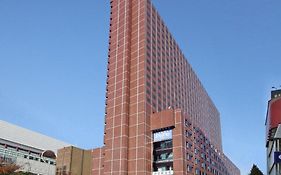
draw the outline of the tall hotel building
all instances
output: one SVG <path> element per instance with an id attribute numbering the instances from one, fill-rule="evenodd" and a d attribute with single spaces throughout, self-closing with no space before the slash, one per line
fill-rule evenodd
<path id="1" fill-rule="evenodd" d="M 219 113 L 215 106 L 182 52 L 150 0 L 110 0 L 111 9 L 109 45 L 107 75 L 105 125 L 104 140 L 104 147 L 92 150 L 93 157 L 92 174 L 97 175 L 187 175 L 240 175 L 239 169 L 223 154 Z"/>

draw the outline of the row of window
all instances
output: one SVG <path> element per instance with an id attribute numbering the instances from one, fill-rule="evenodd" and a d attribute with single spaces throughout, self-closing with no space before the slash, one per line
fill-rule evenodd
<path id="1" fill-rule="evenodd" d="M 186 131 L 186 137 L 189 138 L 186 142 L 186 148 L 190 150 L 194 151 L 195 156 L 192 154 L 188 152 L 186 155 L 186 159 L 191 161 L 193 158 L 194 157 L 194 160 L 195 165 L 201 165 L 201 168 L 213 173 L 216 174 L 216 172 L 223 172 L 227 173 L 224 165 L 222 161 L 219 157 L 216 152 L 216 149 L 211 145 L 209 140 L 205 137 L 200 129 L 196 127 L 192 127 L 192 123 L 188 120 L 185 120 Z M 191 171 L 192 167 L 186 167 Z M 200 174 L 205 173 L 199 171 L 198 173 Z M 194 136 L 193 138 L 193 134 L 194 132 Z M 194 142 L 194 146 L 193 148 L 193 144 Z M 192 131 L 189 130 L 192 129 Z"/>
<path id="2" fill-rule="evenodd" d="M 11 147 L 5 147 L 1 145 L 0 148 L 0 156 L 4 158 L 17 159 L 15 158 L 20 157 L 26 159 L 43 162 L 46 163 L 53 165 L 57 164 L 56 163 L 54 159 L 46 158 L 44 158 L 44 160 L 41 158 L 40 154 L 36 154 L 31 152 L 27 152 L 22 150 Z"/>

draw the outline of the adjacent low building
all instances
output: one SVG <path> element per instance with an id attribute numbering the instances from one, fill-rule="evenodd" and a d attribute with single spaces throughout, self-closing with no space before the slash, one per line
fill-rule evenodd
<path id="1" fill-rule="evenodd" d="M 6 161 L 10 162 L 14 162 L 21 167 L 20 171 L 26 172 L 30 172 L 37 175 L 55 175 L 56 160 L 57 150 L 63 147 L 69 146 L 71 145 L 50 137 L 43 135 L 21 127 L 14 125 L 4 121 L 0 120 L 0 159 L 4 159 Z"/>
<path id="2" fill-rule="evenodd" d="M 85 150 L 71 146 L 69 146 L 58 150 L 58 156 L 57 163 L 56 167 L 57 167 L 56 171 L 56 175 L 90 175 L 92 170 L 92 151 L 90 150 Z"/>
<path id="3" fill-rule="evenodd" d="M 268 102 L 268 106 L 266 120 L 266 141 L 267 161 L 267 174 L 270 175 L 277 175 L 281 174 L 281 89 L 277 90 L 273 90 L 271 93 L 271 98 Z"/>

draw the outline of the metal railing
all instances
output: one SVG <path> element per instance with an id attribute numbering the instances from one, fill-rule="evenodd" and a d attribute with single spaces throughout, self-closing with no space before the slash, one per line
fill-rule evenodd
<path id="1" fill-rule="evenodd" d="M 165 171 L 161 171 L 153 172 L 152 175 L 173 175 L 174 173 L 174 171 L 172 170 L 169 170 Z"/>

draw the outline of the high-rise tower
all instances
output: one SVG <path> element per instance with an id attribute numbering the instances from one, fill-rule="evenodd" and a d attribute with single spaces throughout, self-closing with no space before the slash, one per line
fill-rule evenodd
<path id="1" fill-rule="evenodd" d="M 93 150 L 93 175 L 146 175 L 166 173 L 175 174 L 196 174 L 200 173 L 221 174 L 229 174 L 234 175 L 239 174 L 239 170 L 222 154 L 220 119 L 219 113 L 196 75 L 158 13 L 152 4 L 150 0 L 110 0 L 111 9 L 107 81 L 105 126 L 104 139 L 104 148 Z"/>

